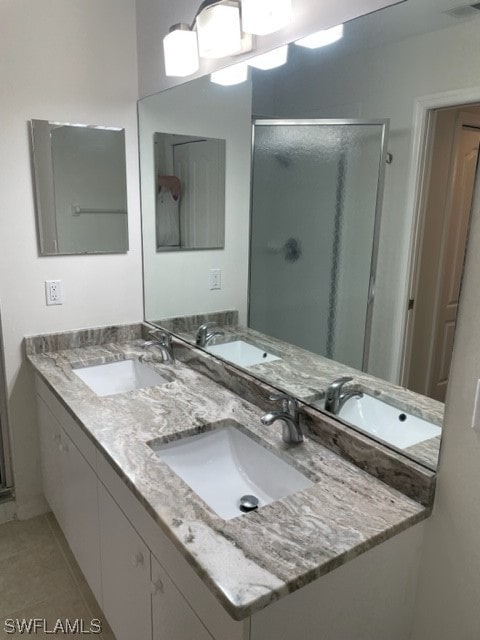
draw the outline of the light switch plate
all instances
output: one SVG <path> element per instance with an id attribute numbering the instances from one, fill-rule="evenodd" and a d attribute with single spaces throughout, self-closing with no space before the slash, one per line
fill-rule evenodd
<path id="1" fill-rule="evenodd" d="M 477 385 L 475 397 L 474 408 L 472 420 L 472 428 L 480 435 L 480 378 L 477 382 Z"/>

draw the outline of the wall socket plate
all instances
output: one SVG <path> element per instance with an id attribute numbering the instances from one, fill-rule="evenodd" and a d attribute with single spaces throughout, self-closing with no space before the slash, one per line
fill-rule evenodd
<path id="1" fill-rule="evenodd" d="M 221 269 L 217 268 L 212 268 L 214 269 L 210 269 L 210 290 L 221 290 Z"/>
<path id="2" fill-rule="evenodd" d="M 62 284 L 61 280 L 46 280 L 45 283 L 45 291 L 46 303 L 48 306 L 53 305 L 63 305 L 63 295 Z"/>

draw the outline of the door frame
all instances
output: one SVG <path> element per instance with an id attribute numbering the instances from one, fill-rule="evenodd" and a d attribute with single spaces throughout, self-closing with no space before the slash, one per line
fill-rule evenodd
<path id="1" fill-rule="evenodd" d="M 408 310 L 408 301 L 415 298 L 419 260 L 420 256 L 424 215 L 425 193 L 426 179 L 428 175 L 432 136 L 432 112 L 439 109 L 460 107 L 475 103 L 480 103 L 480 86 L 431 94 L 417 98 L 414 103 L 412 131 L 412 141 L 408 176 L 406 204 L 406 215 L 411 220 L 407 264 L 407 275 L 400 296 L 403 311 L 400 334 L 401 339 L 398 362 L 396 367 L 395 376 L 404 387 L 408 376 L 413 329 L 413 310 Z"/>
<path id="2" fill-rule="evenodd" d="M 5 479 L 5 484 L 0 483 L 0 499 L 3 493 L 10 493 L 10 490 L 13 486 L 13 473 L 10 455 L 9 425 L 8 418 L 7 391 L 4 358 L 4 350 L 2 326 L 0 314 L 0 464 L 3 468 Z"/>

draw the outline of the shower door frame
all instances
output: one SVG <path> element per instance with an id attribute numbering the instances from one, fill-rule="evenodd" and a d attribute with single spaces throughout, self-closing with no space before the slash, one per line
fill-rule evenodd
<path id="1" fill-rule="evenodd" d="M 0 314 L 0 502 L 3 497 L 10 495 L 13 484 L 13 477 L 11 463 L 9 454 L 8 414 L 4 355 L 3 336 L 1 318 Z"/>
<path id="2" fill-rule="evenodd" d="M 377 187 L 375 203 L 374 228 L 367 302 L 362 363 L 362 371 L 367 372 L 369 360 L 375 291 L 376 275 L 380 235 L 381 218 L 383 203 L 385 180 L 385 175 L 388 153 L 388 142 L 390 122 L 390 118 L 380 119 L 292 119 L 260 118 L 252 119 L 252 129 L 250 190 L 249 247 L 249 268 L 247 298 L 247 323 L 250 327 L 250 299 L 252 274 L 251 270 L 252 260 L 253 203 L 254 158 L 255 146 L 255 131 L 257 126 L 334 126 L 355 125 L 378 126 L 382 127 Z"/>

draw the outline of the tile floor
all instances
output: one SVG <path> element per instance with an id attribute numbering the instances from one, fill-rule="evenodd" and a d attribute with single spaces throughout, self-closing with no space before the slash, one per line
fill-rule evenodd
<path id="1" fill-rule="evenodd" d="M 53 515 L 48 514 L 25 521 L 14 520 L 0 525 L 0 640 L 24 636 L 20 633 L 7 633 L 5 626 L 5 619 L 47 618 L 50 630 L 58 619 L 83 619 L 85 628 L 89 628 L 91 619 L 98 618 L 102 624 L 102 634 L 89 635 L 100 640 L 115 640 L 113 635 L 91 592 Z M 84 634 L 59 635 L 54 637 L 85 638 Z M 33 635 L 37 637 L 53 637 L 42 632 Z"/>

